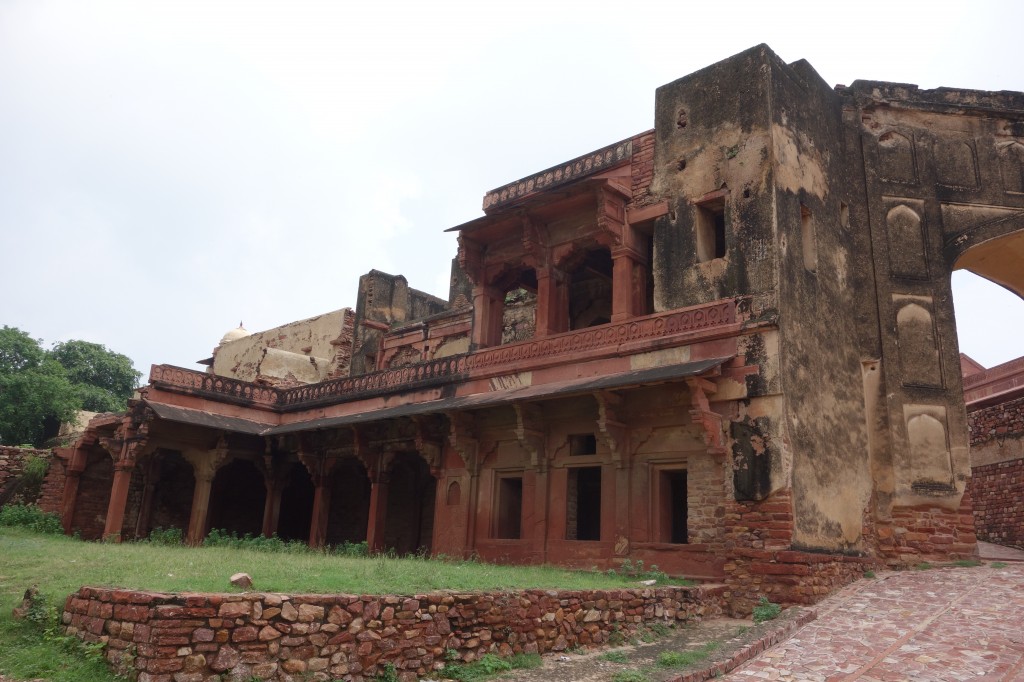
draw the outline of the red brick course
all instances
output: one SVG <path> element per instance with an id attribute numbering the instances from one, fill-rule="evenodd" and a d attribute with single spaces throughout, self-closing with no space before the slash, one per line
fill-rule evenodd
<path id="1" fill-rule="evenodd" d="M 1024 549 L 1024 459 L 1019 458 L 972 467 L 972 477 L 970 489 L 974 502 L 974 520 L 978 540 Z M 976 448 L 995 441 L 1018 440 L 1024 439 L 1024 397 L 981 408 L 968 413 L 972 447 Z"/>
<path id="2" fill-rule="evenodd" d="M 443 667 L 448 649 L 457 651 L 461 659 L 468 662 L 490 652 L 502 655 L 562 650 L 607 642 L 613 632 L 628 636 L 645 623 L 692 620 L 721 615 L 724 605 L 724 587 L 645 588 L 601 591 L 527 591 L 520 593 L 439 593 L 411 596 L 232 594 L 170 594 L 84 587 L 67 599 L 62 618 L 67 632 L 84 640 L 105 643 L 107 659 L 121 672 L 137 672 L 139 682 L 200 682 L 212 674 L 229 673 L 235 678 L 285 679 L 285 675 L 310 674 L 319 679 L 369 680 L 389 663 L 407 680 Z"/>

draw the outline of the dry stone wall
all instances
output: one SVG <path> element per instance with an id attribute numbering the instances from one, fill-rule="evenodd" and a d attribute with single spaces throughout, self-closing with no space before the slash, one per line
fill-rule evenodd
<path id="1" fill-rule="evenodd" d="M 62 617 L 67 633 L 89 642 L 105 643 L 107 659 L 122 673 L 137 673 L 139 682 L 208 682 L 213 676 L 224 675 L 229 679 L 303 680 L 371 680 L 390 663 L 405 681 L 442 668 L 450 649 L 463 661 L 472 661 L 485 654 L 539 653 L 604 643 L 616 632 L 627 637 L 646 623 L 690 621 L 722 614 L 724 587 L 705 586 L 625 589 L 604 591 L 529 591 L 514 593 L 436 593 L 412 596 L 237 594 L 172 594 L 84 587 L 67 599 Z"/>
<path id="2" fill-rule="evenodd" d="M 27 461 L 34 457 L 46 459 L 51 465 L 40 489 L 31 491 L 30 499 L 25 499 L 24 495 L 17 492 L 6 502 L 13 503 L 37 503 L 47 511 L 58 510 L 63 487 L 63 468 L 55 463 L 51 450 L 0 446 L 0 496 L 22 475 Z"/>

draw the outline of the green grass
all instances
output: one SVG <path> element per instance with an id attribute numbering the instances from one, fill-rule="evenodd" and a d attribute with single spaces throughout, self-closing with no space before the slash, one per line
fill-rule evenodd
<path id="1" fill-rule="evenodd" d="M 622 651 L 609 651 L 600 656 L 601 660 L 607 661 L 609 662 L 623 664 L 629 661 L 628 655 Z"/>
<path id="2" fill-rule="evenodd" d="M 663 652 L 658 656 L 657 663 L 660 667 L 669 668 L 673 668 L 682 667 L 695 664 L 704 661 L 714 651 L 718 648 L 719 644 L 717 641 L 711 641 L 694 650 L 678 652 Z"/>
<path id="3" fill-rule="evenodd" d="M 998 569 L 1000 568 L 1004 568 L 1008 565 L 1004 562 L 996 561 L 989 563 L 989 567 Z"/>
<path id="4" fill-rule="evenodd" d="M 781 606 L 768 600 L 766 596 L 760 596 L 758 603 L 752 608 L 752 618 L 755 624 L 759 624 L 775 618 L 779 616 L 781 612 Z"/>
<path id="5" fill-rule="evenodd" d="M 982 565 L 980 561 L 976 560 L 969 559 L 955 560 L 952 564 L 958 567 L 977 567 Z"/>
<path id="6" fill-rule="evenodd" d="M 540 654 L 518 654 L 504 659 L 492 654 L 486 654 L 478 660 L 470 663 L 446 665 L 443 673 L 446 678 L 460 682 L 475 682 L 488 679 L 504 672 L 521 669 L 533 669 L 541 666 L 542 662 Z"/>
<path id="7" fill-rule="evenodd" d="M 59 535 L 42 535 L 22 528 L 0 527 L 0 662 L 0 672 L 21 679 L 40 678 L 57 682 L 95 682 L 113 680 L 104 665 L 72 642 L 32 623 L 12 620 L 11 609 L 18 604 L 26 588 L 35 584 L 53 607 L 60 608 L 66 596 L 84 585 L 164 591 L 240 592 L 228 583 L 229 575 L 242 570 L 253 576 L 255 591 L 307 593 L 415 594 L 440 589 L 463 591 L 544 588 L 571 589 L 613 589 L 636 586 L 629 577 L 546 567 L 501 566 L 467 561 L 440 561 L 415 558 L 333 556 L 315 552 L 280 553 L 225 547 L 194 548 L 146 543 L 105 544 L 84 542 Z M 470 676 L 490 664 L 478 663 L 457 666 L 470 669 Z M 517 667 L 527 667 L 524 658 Z"/>

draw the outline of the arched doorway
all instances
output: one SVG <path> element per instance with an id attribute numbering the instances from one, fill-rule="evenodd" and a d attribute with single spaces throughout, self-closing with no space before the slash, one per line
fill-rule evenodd
<path id="1" fill-rule="evenodd" d="M 184 532 L 188 529 L 195 484 L 193 466 L 176 451 L 169 451 L 160 455 L 155 467 L 158 472 L 158 478 L 154 491 L 153 508 L 148 529 L 142 529 L 147 532 L 153 528 L 178 528 Z"/>
<path id="2" fill-rule="evenodd" d="M 282 540 L 295 540 L 308 541 L 312 516 L 314 493 L 314 486 L 306 467 L 296 461 L 289 470 L 288 481 L 282 492 L 280 512 L 277 534 Z"/>
<path id="3" fill-rule="evenodd" d="M 245 459 L 236 459 L 219 469 L 212 484 L 209 508 L 209 528 L 223 530 L 241 535 L 249 534 L 255 536 L 261 533 L 266 492 L 263 475 L 252 461 Z"/>
<path id="4" fill-rule="evenodd" d="M 415 553 L 427 554 L 431 551 L 436 483 L 425 461 L 414 453 L 398 453 L 390 467 L 389 489 L 384 530 L 384 547 L 393 550 L 400 555 Z"/>
<path id="5" fill-rule="evenodd" d="M 371 485 L 364 466 L 358 459 L 351 457 L 340 460 L 331 474 L 330 484 L 330 507 L 327 527 L 326 544 L 333 545 L 364 542 L 367 538 L 367 531 Z"/>

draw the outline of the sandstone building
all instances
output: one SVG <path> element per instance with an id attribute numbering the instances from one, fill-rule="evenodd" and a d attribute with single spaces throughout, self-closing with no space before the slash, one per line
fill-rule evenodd
<path id="1" fill-rule="evenodd" d="M 410 288 L 405 278 L 372 271 L 360 278 L 355 311 L 337 311 L 307 325 L 225 338 L 205 372 L 158 364 L 129 413 L 96 418 L 77 446 L 62 453 L 67 479 L 62 506 L 65 527 L 88 536 L 145 536 L 153 526 L 179 526 L 195 544 L 213 527 L 306 539 L 315 545 L 367 540 L 372 548 L 479 556 L 487 560 L 613 567 L 627 560 L 657 564 L 667 572 L 728 581 L 738 610 L 762 592 L 801 602 L 863 572 L 865 563 L 903 563 L 971 556 L 977 549 L 968 497 L 969 443 L 950 290 L 950 271 L 964 267 L 1024 294 L 1024 93 L 971 91 L 866 81 L 831 88 L 803 60 L 788 65 L 762 45 L 657 89 L 654 128 L 485 193 L 482 217 L 451 228 L 460 238 L 447 301 Z"/>

